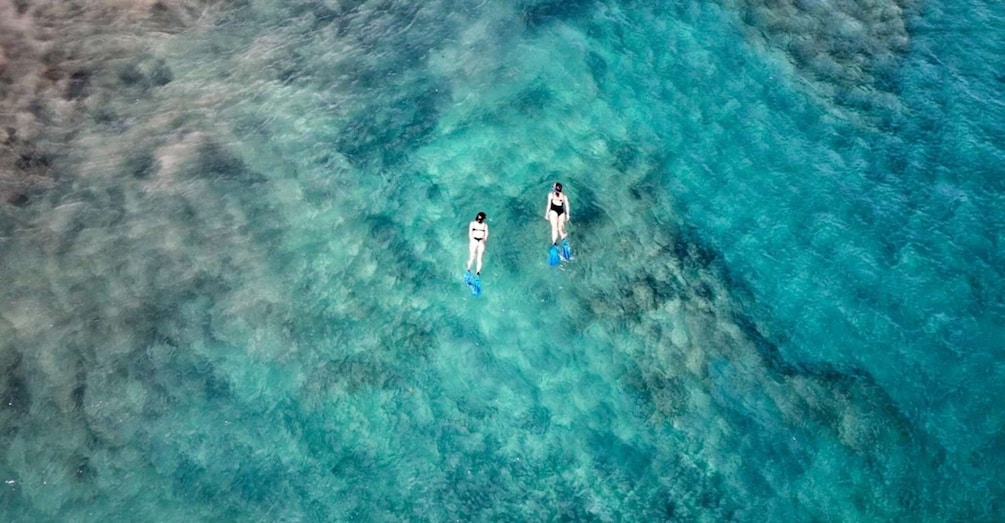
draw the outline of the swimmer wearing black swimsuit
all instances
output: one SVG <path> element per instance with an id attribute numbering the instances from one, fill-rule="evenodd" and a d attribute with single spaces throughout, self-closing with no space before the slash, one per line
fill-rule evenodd
<path id="1" fill-rule="evenodd" d="M 565 213 L 565 203 L 563 198 L 559 197 L 558 198 L 552 197 L 551 202 L 550 211 L 554 211 L 560 216 Z M 555 195 L 560 195 L 560 193 L 556 192 Z"/>
<path id="2" fill-rule="evenodd" d="M 558 239 L 565 239 L 567 235 L 565 229 L 565 225 L 570 219 L 571 212 L 570 209 L 569 198 L 562 191 L 563 188 L 561 183 L 556 182 L 553 187 L 553 192 L 550 192 L 548 196 L 545 217 L 551 224 L 552 238 L 553 245 L 557 245 Z"/>
<path id="3" fill-rule="evenodd" d="M 473 223 L 471 230 L 471 238 L 478 241 L 484 242 L 485 238 L 485 233 L 487 230 L 487 225 L 483 223 Z"/>

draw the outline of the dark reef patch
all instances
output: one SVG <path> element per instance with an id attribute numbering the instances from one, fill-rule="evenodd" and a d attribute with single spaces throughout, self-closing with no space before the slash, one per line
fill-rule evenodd
<path id="1" fill-rule="evenodd" d="M 80 70 L 71 74 L 68 80 L 67 87 L 64 96 L 65 100 L 78 100 L 84 98 L 88 95 L 88 91 L 91 75 L 89 71 Z"/>
<path id="2" fill-rule="evenodd" d="M 599 470 L 609 473 L 613 471 L 624 471 L 631 475 L 638 475 L 650 465 L 653 449 L 644 446 L 640 447 L 625 442 L 615 434 L 610 432 L 592 432 L 588 439 L 588 444 Z"/>
<path id="3" fill-rule="evenodd" d="M 521 21 L 527 26 L 533 28 L 539 28 L 552 23 L 580 18 L 589 10 L 597 5 L 596 0 L 546 0 L 539 2 L 533 2 L 523 7 L 520 12 Z"/>
<path id="4" fill-rule="evenodd" d="M 76 481 L 83 483 L 88 483 L 93 481 L 97 475 L 95 468 L 90 463 L 90 459 L 86 456 L 80 454 L 76 454 L 71 458 L 72 476 Z"/>
<path id="5" fill-rule="evenodd" d="M 6 202 L 16 207 L 23 207 L 29 204 L 31 200 L 29 196 L 22 192 L 13 192 L 7 196 Z"/>
<path id="6" fill-rule="evenodd" d="M 536 405 L 526 414 L 521 418 L 520 423 L 522 429 L 532 434 L 540 435 L 548 432 L 551 425 L 551 414 L 548 408 L 541 405 Z"/>
<path id="7" fill-rule="evenodd" d="M 184 455 L 180 455 L 172 477 L 172 481 L 176 492 L 195 502 L 204 503 L 215 503 L 225 497 L 216 480 L 210 477 L 208 471 L 202 466 Z"/>
<path id="8" fill-rule="evenodd" d="M 616 141 L 608 145 L 613 154 L 614 161 L 613 166 L 617 171 L 623 173 L 636 166 L 641 159 L 641 155 L 637 147 L 630 142 L 626 141 Z"/>
<path id="9" fill-rule="evenodd" d="M 521 113 L 524 116 L 533 116 L 540 115 L 542 111 L 552 104 L 555 97 L 553 91 L 546 85 L 536 81 L 532 86 L 526 88 L 520 91 L 512 101 L 511 106 Z"/>
<path id="10" fill-rule="evenodd" d="M 251 185 L 264 182 L 265 178 L 248 167 L 245 162 L 214 141 L 208 140 L 200 143 L 197 149 L 197 161 L 190 167 L 189 172 L 197 177 L 226 182 L 239 182 L 243 184 Z"/>
<path id="11" fill-rule="evenodd" d="M 602 88 L 605 86 L 607 73 L 609 68 L 606 60 L 600 55 L 593 51 L 589 51 L 586 55 L 585 60 L 594 81 L 597 86 Z"/>
<path id="12" fill-rule="evenodd" d="M 152 153 L 146 152 L 131 157 L 126 160 L 123 167 L 127 174 L 136 179 L 147 179 L 156 173 L 157 167 L 157 161 Z"/>
<path id="13" fill-rule="evenodd" d="M 159 30 L 169 33 L 177 33 L 182 31 L 187 25 L 182 13 L 161 1 L 157 1 L 150 7 L 149 14 L 149 22 Z"/>
<path id="14" fill-rule="evenodd" d="M 879 93 L 897 93 L 899 85 L 896 79 L 900 60 L 909 50 L 910 36 L 908 19 L 917 8 L 915 0 L 885 0 L 877 2 L 862 2 L 858 0 L 839 0 L 827 2 L 782 0 L 720 0 L 726 7 L 737 12 L 749 38 L 760 40 L 785 52 L 805 77 L 833 87 L 836 102 L 867 115 L 880 111 L 884 105 L 877 94 L 862 94 L 861 87 L 867 86 Z"/>
<path id="15" fill-rule="evenodd" d="M 388 106 L 361 111 L 346 124 L 343 131 L 337 138 L 336 148 L 356 166 L 393 166 L 404 160 L 413 149 L 422 145 L 429 140 L 438 123 L 440 116 L 439 105 L 447 95 L 445 91 L 432 84 L 425 87 L 418 94 L 399 98 Z"/>
<path id="16" fill-rule="evenodd" d="M 24 144 L 17 154 L 16 167 L 24 171 L 42 169 L 49 169 L 52 165 L 52 157 L 47 153 L 40 150 L 31 144 Z"/>
<path id="17" fill-rule="evenodd" d="M 673 255 L 684 263 L 684 266 L 693 269 L 698 269 L 710 267 L 720 259 L 719 253 L 698 239 L 695 230 L 688 228 L 680 229 L 673 238 L 672 249 Z"/>
<path id="18" fill-rule="evenodd" d="M 10 358 L 4 358 L 14 360 L 4 369 L 3 382 L 3 388 L 0 392 L 0 409 L 6 410 L 22 416 L 28 414 L 33 400 L 22 367 L 23 357 L 19 351 Z"/>
<path id="19" fill-rule="evenodd" d="M 582 185 L 575 188 L 575 200 L 570 199 L 571 215 L 573 219 L 572 223 L 580 230 L 587 234 L 592 229 L 598 227 L 608 219 L 604 209 L 600 207 L 596 192 L 587 185 Z"/>
<path id="20" fill-rule="evenodd" d="M 174 79 L 173 73 L 164 59 L 144 54 L 132 59 L 118 67 L 117 72 L 118 78 L 123 85 L 143 89 L 147 89 L 166 85 Z"/>
<path id="21" fill-rule="evenodd" d="M 75 385 L 71 391 L 71 401 L 74 411 L 79 412 L 83 412 L 85 402 L 87 387 L 87 367 L 82 359 L 77 359 L 76 368 L 74 378 Z"/>
<path id="22" fill-rule="evenodd" d="M 400 376 L 390 367 L 385 363 L 365 355 L 351 355 L 339 360 L 329 360 L 321 364 L 311 371 L 305 388 L 311 393 L 326 396 L 332 393 L 332 389 L 341 389 L 348 394 L 354 394 L 364 390 L 383 389 L 401 382 Z"/>

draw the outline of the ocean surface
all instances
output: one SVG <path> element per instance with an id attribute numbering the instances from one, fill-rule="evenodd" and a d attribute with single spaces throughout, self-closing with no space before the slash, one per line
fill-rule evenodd
<path id="1" fill-rule="evenodd" d="M 451 0 L 0 0 L 0 522 L 393 521 L 999 522 L 1005 520 L 1005 84 L 1005 2 L 947 0 L 525 0 L 468 2 Z M 556 180 L 570 197 L 572 260 L 549 267 L 550 225 L 542 219 L 547 193 Z M 482 296 L 475 298 L 464 284 L 468 222 L 481 210 L 489 216 Z"/>

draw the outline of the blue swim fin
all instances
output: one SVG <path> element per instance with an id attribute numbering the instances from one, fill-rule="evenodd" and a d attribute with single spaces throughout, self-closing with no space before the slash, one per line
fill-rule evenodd
<path id="1" fill-rule="evenodd" d="M 472 285 L 472 281 L 473 279 L 472 274 L 469 269 L 464 274 L 464 283 L 469 286 Z"/>
<path id="2" fill-rule="evenodd" d="M 565 261 L 571 260 L 572 256 L 571 249 L 570 245 L 567 239 L 563 239 L 561 243 L 561 256 Z"/>
<path id="3" fill-rule="evenodd" d="M 481 283 L 480 276 L 475 275 L 471 283 L 471 289 L 472 295 L 476 297 L 481 295 L 482 290 L 481 287 Z"/>
<path id="4" fill-rule="evenodd" d="M 560 256 L 559 249 L 556 245 L 552 245 L 549 251 L 549 257 L 548 262 L 550 266 L 557 266 L 560 262 Z"/>

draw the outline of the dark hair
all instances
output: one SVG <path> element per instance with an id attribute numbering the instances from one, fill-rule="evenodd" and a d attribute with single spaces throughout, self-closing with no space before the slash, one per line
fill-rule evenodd
<path id="1" fill-rule="evenodd" d="M 555 191 L 561 193 L 563 188 L 562 184 L 558 182 L 555 182 L 553 187 Z"/>
<path id="2" fill-rule="evenodd" d="M 482 223 L 486 217 L 486 214 L 483 212 L 478 212 L 476 216 L 476 220 L 480 223 Z"/>

